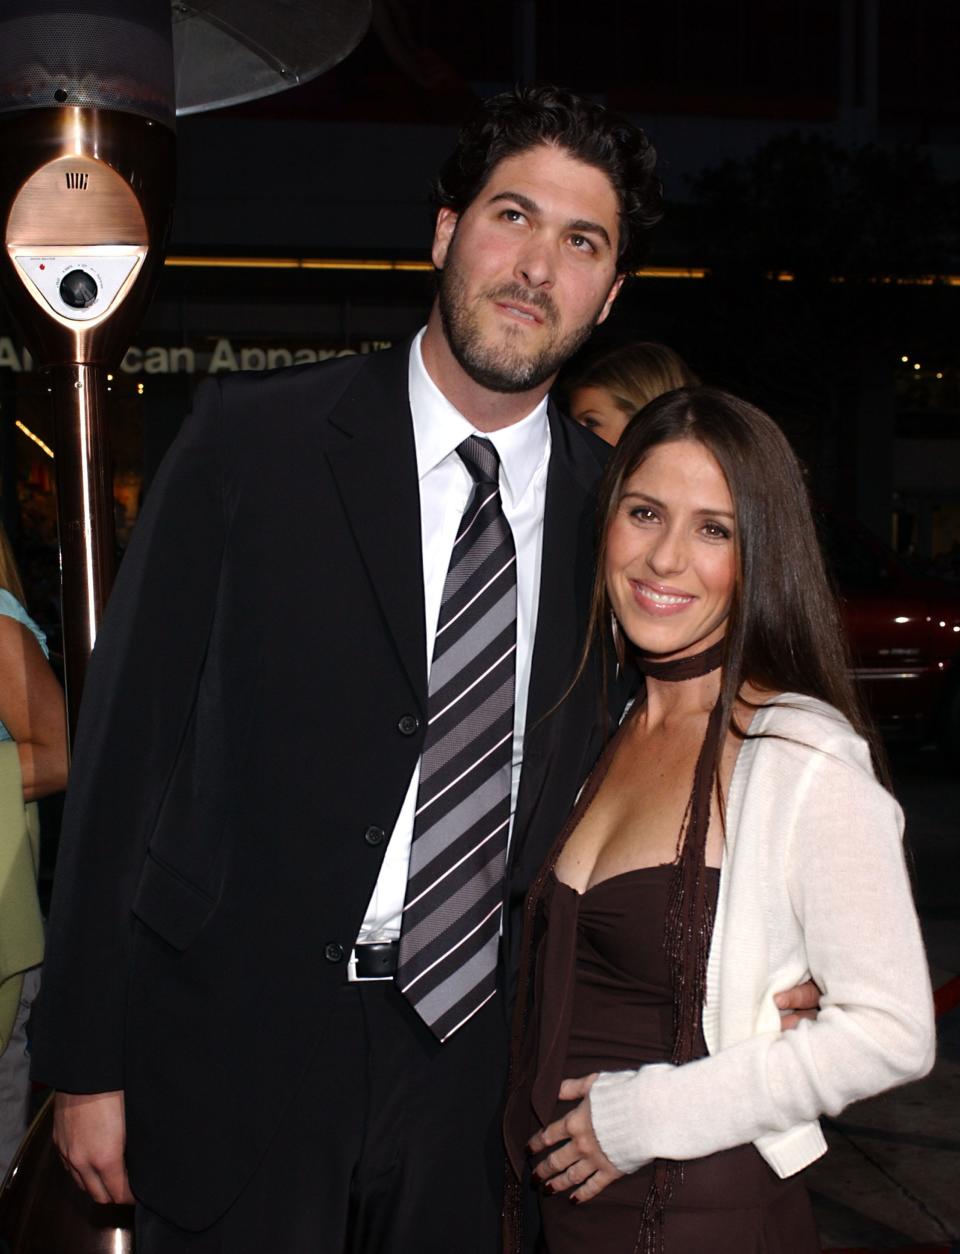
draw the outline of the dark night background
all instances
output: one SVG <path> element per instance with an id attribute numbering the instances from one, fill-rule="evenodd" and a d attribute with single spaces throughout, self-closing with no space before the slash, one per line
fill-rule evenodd
<path id="1" fill-rule="evenodd" d="M 425 196 L 429 179 L 476 100 L 516 81 L 557 80 L 641 120 L 659 151 L 669 212 L 651 238 L 648 275 L 635 279 L 594 344 L 633 337 L 660 339 L 680 350 L 704 379 L 736 390 L 769 410 L 789 432 L 822 499 L 836 502 L 920 565 L 956 576 L 960 551 L 960 391 L 956 335 L 960 274 L 960 20 L 954 0 L 681 0 L 653 5 L 632 0 L 492 0 L 469 7 L 427 0 L 376 0 L 372 27 L 353 55 L 314 82 L 260 102 L 180 119 L 178 208 L 170 249 L 172 259 L 274 259 L 283 269 L 169 265 L 136 347 L 113 383 L 113 450 L 121 543 L 135 519 L 142 487 L 173 434 L 198 376 L 208 370 L 289 361 L 297 351 L 369 350 L 419 327 L 431 299 L 431 275 L 423 270 L 302 268 L 309 259 L 424 262 L 432 226 Z M 45 388 L 25 366 L 16 329 L 0 321 L 5 521 L 23 549 L 54 538 L 49 458 L 12 425 L 16 418 L 51 443 Z"/>
<path id="2" fill-rule="evenodd" d="M 260 102 L 180 119 L 178 205 L 165 273 L 137 339 L 112 380 L 110 416 L 118 540 L 125 544 L 153 474 L 203 376 L 214 370 L 280 365 L 345 351 L 368 352 L 402 339 L 422 325 L 431 301 L 429 181 L 477 100 L 518 82 L 557 81 L 627 113 L 646 128 L 659 153 L 668 214 L 651 236 L 649 257 L 585 352 L 625 339 L 657 339 L 680 351 L 703 380 L 739 393 L 773 414 L 795 445 L 822 506 L 877 539 L 881 566 L 894 549 L 910 579 L 937 577 L 926 619 L 947 687 L 954 755 L 944 760 L 922 740 L 894 753 L 894 770 L 915 856 L 918 898 L 935 986 L 956 987 L 960 968 L 956 763 L 960 752 L 960 619 L 960 5 L 957 0 L 508 0 L 375 0 L 372 27 L 352 56 L 313 82 Z M 956 1113 L 960 1099 L 960 1008 L 943 1002 L 939 1067 L 929 1081 L 850 1110 L 828 1129 L 833 1152 L 812 1178 L 822 1230 L 829 1248 L 959 1250 Z M 57 644 L 59 593 L 52 453 L 51 396 L 0 306 L 0 492 L 4 522 L 24 568 L 32 611 Z M 886 624 L 908 624 L 912 610 L 886 608 Z M 858 591 L 873 596 L 874 566 Z M 57 830 L 54 802 L 46 831 Z"/>

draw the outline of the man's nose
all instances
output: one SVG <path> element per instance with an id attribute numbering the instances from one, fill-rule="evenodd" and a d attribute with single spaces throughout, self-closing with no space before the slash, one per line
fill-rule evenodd
<path id="1" fill-rule="evenodd" d="M 549 243 L 541 237 L 534 235 L 521 250 L 516 258 L 515 276 L 529 288 L 540 288 L 552 286 L 555 272 L 555 263 Z"/>

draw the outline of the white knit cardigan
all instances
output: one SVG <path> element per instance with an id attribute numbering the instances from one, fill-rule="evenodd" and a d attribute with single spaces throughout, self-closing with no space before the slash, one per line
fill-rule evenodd
<path id="1" fill-rule="evenodd" d="M 792 1176 L 827 1149 L 816 1117 L 837 1114 L 851 1102 L 924 1075 L 933 1064 L 935 1037 L 930 982 L 902 850 L 903 811 L 873 775 L 867 745 L 835 709 L 813 698 L 784 693 L 756 712 L 748 739 L 740 749 L 727 797 L 725 850 L 708 969 L 703 1024 L 709 1056 L 684 1065 L 657 1064 L 600 1075 L 589 1094 L 594 1127 L 603 1150 L 620 1171 L 631 1172 L 656 1157 L 685 1161 L 752 1141 L 779 1177 Z M 822 991 L 819 1017 L 781 1033 L 773 995 L 812 976 Z"/>

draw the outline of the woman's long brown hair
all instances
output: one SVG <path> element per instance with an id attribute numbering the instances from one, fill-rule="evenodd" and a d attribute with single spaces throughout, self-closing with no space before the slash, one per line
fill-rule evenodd
<path id="1" fill-rule="evenodd" d="M 624 484 L 655 446 L 682 440 L 696 440 L 714 456 L 726 479 L 734 505 L 737 576 L 727 629 L 721 693 L 722 725 L 741 735 L 733 716 L 738 695 L 745 682 L 767 692 L 793 692 L 818 698 L 837 708 L 869 744 L 878 776 L 886 783 L 887 771 L 877 736 L 865 716 L 852 679 L 850 654 L 836 596 L 826 572 L 807 490 L 799 464 L 785 436 L 771 418 L 747 402 L 713 387 L 682 388 L 654 400 L 630 422 L 608 465 L 598 496 L 598 552 L 584 660 L 599 646 L 601 659 L 607 658 L 612 619 L 605 578 L 607 534 L 621 500 Z"/>

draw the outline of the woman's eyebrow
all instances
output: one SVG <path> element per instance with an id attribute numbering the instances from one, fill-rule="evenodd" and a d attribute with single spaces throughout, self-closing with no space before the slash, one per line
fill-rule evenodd
<path id="1" fill-rule="evenodd" d="M 628 491 L 623 493 L 621 499 L 636 499 L 650 504 L 660 509 L 669 509 L 665 503 L 648 494 L 635 491 Z M 734 519 L 735 515 L 733 511 L 720 508 L 701 507 L 693 511 L 696 515 L 707 516 L 719 516 Z"/>
<path id="2" fill-rule="evenodd" d="M 625 491 L 622 495 L 621 500 L 634 499 L 641 500 L 662 509 L 666 507 L 663 502 L 652 496 L 646 493 L 639 492 L 635 491 Z"/>

